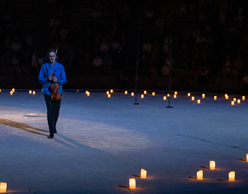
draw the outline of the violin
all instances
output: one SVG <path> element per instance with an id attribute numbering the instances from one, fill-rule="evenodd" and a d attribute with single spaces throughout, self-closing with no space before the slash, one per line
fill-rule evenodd
<path id="1" fill-rule="evenodd" d="M 52 91 L 51 96 L 51 100 L 60 100 L 61 99 L 61 95 L 58 90 L 59 90 L 59 84 L 57 82 L 53 82 L 55 83 L 52 83 L 51 88 Z M 55 74 L 55 72 L 53 75 L 54 78 Z"/>

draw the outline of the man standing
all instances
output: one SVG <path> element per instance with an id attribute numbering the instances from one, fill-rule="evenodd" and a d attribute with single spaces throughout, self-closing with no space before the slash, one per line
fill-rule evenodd
<path id="1" fill-rule="evenodd" d="M 62 84 L 66 84 L 67 80 L 65 72 L 63 65 L 57 62 L 56 59 L 56 51 L 53 49 L 48 49 L 46 57 L 47 63 L 44 63 L 41 67 L 38 79 L 39 83 L 43 84 L 42 88 L 47 108 L 47 119 L 49 127 L 50 135 L 47 137 L 50 139 L 54 137 L 54 133 L 57 133 L 56 128 L 56 124 L 58 119 L 61 101 L 61 99 L 57 100 L 53 98 L 52 100 L 51 95 L 52 91 L 53 92 L 51 88 L 52 84 L 54 84 L 58 83 L 59 85 L 58 91 L 61 96 L 62 96 L 63 92 Z"/>

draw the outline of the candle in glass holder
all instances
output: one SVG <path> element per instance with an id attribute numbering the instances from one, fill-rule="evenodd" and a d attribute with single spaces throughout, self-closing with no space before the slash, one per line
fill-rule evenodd
<path id="1" fill-rule="evenodd" d="M 128 91 L 125 91 L 125 94 L 128 94 Z"/>
<path id="2" fill-rule="evenodd" d="M 240 104 L 241 100 L 239 99 L 238 98 L 237 103 Z"/>
<path id="3" fill-rule="evenodd" d="M 174 98 L 177 98 L 177 95 L 174 94 Z"/>
<path id="4" fill-rule="evenodd" d="M 134 96 L 134 92 L 131 92 L 131 96 Z"/>
<path id="5" fill-rule="evenodd" d="M 0 193 L 6 193 L 7 191 L 7 183 L 4 182 L 0 182 Z"/>
<path id="6" fill-rule="evenodd" d="M 86 94 L 89 92 L 86 90 L 85 93 Z"/>
<path id="7" fill-rule="evenodd" d="M 144 90 L 144 94 L 147 94 L 147 92 L 148 91 Z"/>
<path id="8" fill-rule="evenodd" d="M 215 161 L 211 161 L 210 160 L 209 165 L 210 170 L 215 170 Z"/>
<path id="9" fill-rule="evenodd" d="M 155 92 L 152 92 L 152 96 L 155 96 Z"/>
<path id="10" fill-rule="evenodd" d="M 174 95 L 177 95 L 177 91 L 176 92 L 175 90 Z"/>
<path id="11" fill-rule="evenodd" d="M 113 89 L 112 90 L 111 88 L 110 93 L 113 93 Z"/>
<path id="12" fill-rule="evenodd" d="M 10 95 L 13 95 L 13 91 L 10 91 Z"/>
<path id="13" fill-rule="evenodd" d="M 168 92 L 167 97 L 170 97 L 170 94 Z"/>
<path id="14" fill-rule="evenodd" d="M 225 95 L 225 99 L 229 99 L 229 98 L 228 94 L 226 97 Z"/>
<path id="15" fill-rule="evenodd" d="M 192 95 L 191 100 L 194 101 L 195 99 L 194 95 L 193 97 Z"/>
<path id="16" fill-rule="evenodd" d="M 147 175 L 147 171 L 145 169 L 141 169 L 140 176 L 141 179 L 146 179 Z"/>
<path id="17" fill-rule="evenodd" d="M 248 162 L 248 154 L 246 154 L 246 162 Z"/>
<path id="18" fill-rule="evenodd" d="M 90 96 L 90 92 L 89 93 L 88 91 L 87 96 Z"/>
<path id="19" fill-rule="evenodd" d="M 144 98 L 144 94 L 141 94 L 141 98 L 143 99 Z"/>
<path id="20" fill-rule="evenodd" d="M 33 91 L 33 95 L 35 95 L 35 91 Z"/>
<path id="21" fill-rule="evenodd" d="M 111 96 L 111 94 L 108 94 L 108 98 L 112 97 Z"/>
<path id="22" fill-rule="evenodd" d="M 217 100 L 217 96 L 214 96 L 214 100 Z"/>
<path id="23" fill-rule="evenodd" d="M 205 98 L 205 94 L 202 94 L 202 98 Z"/>
<path id="24" fill-rule="evenodd" d="M 29 94 L 32 94 L 32 90 L 29 90 Z"/>
<path id="25" fill-rule="evenodd" d="M 234 105 L 234 101 L 231 101 L 231 105 Z"/>
<path id="26" fill-rule="evenodd" d="M 0 91 L 1 93 L 1 88 Z"/>
<path id="27" fill-rule="evenodd" d="M 136 180 L 134 178 L 130 178 L 129 181 L 129 189 L 136 189 Z"/>
<path id="28" fill-rule="evenodd" d="M 13 94 L 15 92 L 15 88 L 12 88 Z"/>
<path id="29" fill-rule="evenodd" d="M 229 172 L 228 178 L 229 176 L 229 181 L 235 181 L 235 171 L 233 171 Z"/>
<path id="30" fill-rule="evenodd" d="M 245 96 L 242 96 L 242 100 L 245 100 Z"/>
<path id="31" fill-rule="evenodd" d="M 187 96 L 190 97 L 191 95 L 191 93 L 188 93 Z"/>
<path id="32" fill-rule="evenodd" d="M 203 180 L 203 170 L 199 170 L 197 173 L 197 180 Z"/>
<path id="33" fill-rule="evenodd" d="M 201 104 L 199 103 L 201 102 L 199 98 L 197 101 L 197 104 Z"/>
<path id="34" fill-rule="evenodd" d="M 166 96 L 163 96 L 163 100 L 166 100 Z"/>
<path id="35" fill-rule="evenodd" d="M 236 98 L 233 98 L 233 101 L 236 102 Z"/>
<path id="36" fill-rule="evenodd" d="M 108 91 L 106 91 L 106 95 L 107 95 L 111 92 Z"/>

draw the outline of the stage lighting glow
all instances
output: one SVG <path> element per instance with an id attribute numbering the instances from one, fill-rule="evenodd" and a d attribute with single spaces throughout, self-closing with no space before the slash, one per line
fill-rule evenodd
<path id="1" fill-rule="evenodd" d="M 130 178 L 129 181 L 129 189 L 136 189 L 136 182 L 135 178 Z"/>
<path id="2" fill-rule="evenodd" d="M 230 171 L 232 172 L 229 172 L 228 179 L 229 177 L 229 181 L 235 181 L 235 171 Z"/>
<path id="3" fill-rule="evenodd" d="M 140 176 L 141 179 L 146 179 L 147 175 L 147 171 L 145 169 L 141 169 Z"/>
<path id="4" fill-rule="evenodd" d="M 211 161 L 210 160 L 209 165 L 210 170 L 215 170 L 215 161 Z"/>
<path id="5" fill-rule="evenodd" d="M 203 170 L 199 170 L 196 175 L 197 175 L 197 180 L 203 180 Z"/>
<path id="6" fill-rule="evenodd" d="M 6 193 L 7 191 L 7 183 L 4 182 L 0 182 L 0 193 Z"/>

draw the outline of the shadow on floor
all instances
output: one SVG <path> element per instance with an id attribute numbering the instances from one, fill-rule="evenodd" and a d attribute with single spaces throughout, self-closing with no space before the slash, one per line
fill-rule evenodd
<path id="1" fill-rule="evenodd" d="M 42 133 L 37 132 L 37 131 L 46 132 L 50 132 L 42 129 L 36 128 L 35 128 L 26 124 L 10 120 L 6 119 L 1 119 L 0 117 L 0 124 L 4 124 L 4 125 L 12 127 L 23 130 L 27 132 L 33 133 L 39 135 L 46 136 L 48 136 Z"/>

